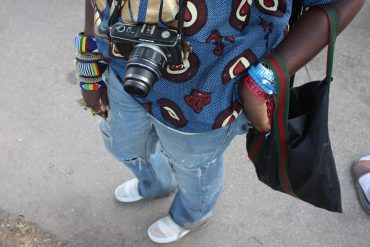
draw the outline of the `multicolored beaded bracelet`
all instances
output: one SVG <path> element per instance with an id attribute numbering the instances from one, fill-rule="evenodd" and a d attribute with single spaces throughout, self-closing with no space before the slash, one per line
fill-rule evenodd
<path id="1" fill-rule="evenodd" d="M 97 90 L 101 88 L 105 88 L 106 86 L 106 84 L 102 81 L 98 82 L 100 83 L 88 83 L 80 82 L 80 87 L 85 90 L 90 91 L 92 91 Z"/>
<path id="2" fill-rule="evenodd" d="M 95 52 L 97 52 L 97 48 L 96 41 L 94 37 L 85 36 L 83 32 L 78 34 L 77 34 L 75 38 L 75 47 L 76 51 L 85 53 L 86 52 L 90 53 Z"/>
<path id="3" fill-rule="evenodd" d="M 88 63 L 77 62 L 76 60 L 76 73 L 81 76 L 88 77 L 94 77 L 101 76 L 101 73 L 98 62 Z"/>

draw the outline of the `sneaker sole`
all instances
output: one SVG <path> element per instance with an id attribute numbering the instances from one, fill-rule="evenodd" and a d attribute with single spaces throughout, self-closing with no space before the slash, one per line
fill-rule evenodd
<path id="1" fill-rule="evenodd" d="M 357 191 L 357 193 L 359 197 L 361 205 L 362 205 L 365 212 L 370 215 L 370 203 L 368 202 L 366 197 L 362 189 L 360 184 L 358 183 L 360 182 L 355 182 L 355 186 Z"/>

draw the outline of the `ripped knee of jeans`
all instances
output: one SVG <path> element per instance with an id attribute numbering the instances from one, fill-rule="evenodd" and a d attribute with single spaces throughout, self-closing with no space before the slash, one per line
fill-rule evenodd
<path id="1" fill-rule="evenodd" d="M 139 169 L 140 171 L 144 168 L 143 167 L 146 163 L 146 159 L 142 157 L 138 157 L 140 156 L 132 158 L 126 159 L 121 159 L 121 163 L 122 161 L 126 166 L 131 167 L 129 166 L 134 167 L 135 167 Z"/>

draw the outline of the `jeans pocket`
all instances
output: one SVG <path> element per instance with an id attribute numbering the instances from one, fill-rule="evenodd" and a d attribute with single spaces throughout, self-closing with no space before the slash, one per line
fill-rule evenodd
<path id="1" fill-rule="evenodd" d="M 100 119 L 99 124 L 99 128 L 101 133 L 103 137 L 103 139 L 110 139 L 112 138 L 105 119 Z"/>

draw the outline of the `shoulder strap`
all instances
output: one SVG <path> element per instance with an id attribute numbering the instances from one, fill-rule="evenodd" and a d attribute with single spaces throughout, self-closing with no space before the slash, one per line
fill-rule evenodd
<path id="1" fill-rule="evenodd" d="M 325 13 L 327 17 L 329 25 L 328 44 L 327 61 L 326 74 L 326 78 L 323 80 L 327 83 L 329 83 L 333 80 L 332 77 L 333 66 L 334 58 L 334 51 L 337 34 L 338 27 L 339 23 L 338 18 L 336 12 L 332 6 L 331 5 L 327 5 L 325 6 L 320 6 L 320 7 Z"/>
<path id="2" fill-rule="evenodd" d="M 278 149 L 279 161 L 279 177 L 282 188 L 285 192 L 295 197 L 287 171 L 288 159 L 288 149 L 289 135 L 288 128 L 289 106 L 290 93 L 289 76 L 284 62 L 280 55 L 274 52 L 264 60 L 274 73 L 277 87 L 277 92 L 275 96 L 275 106 L 273 124 L 272 128 Z M 326 77 L 323 82 L 330 83 L 332 80 L 332 75 L 334 52 L 334 48 L 338 24 L 337 16 L 335 10 L 330 6 L 321 7 L 325 12 L 327 16 L 329 24 L 329 35 Z"/>

